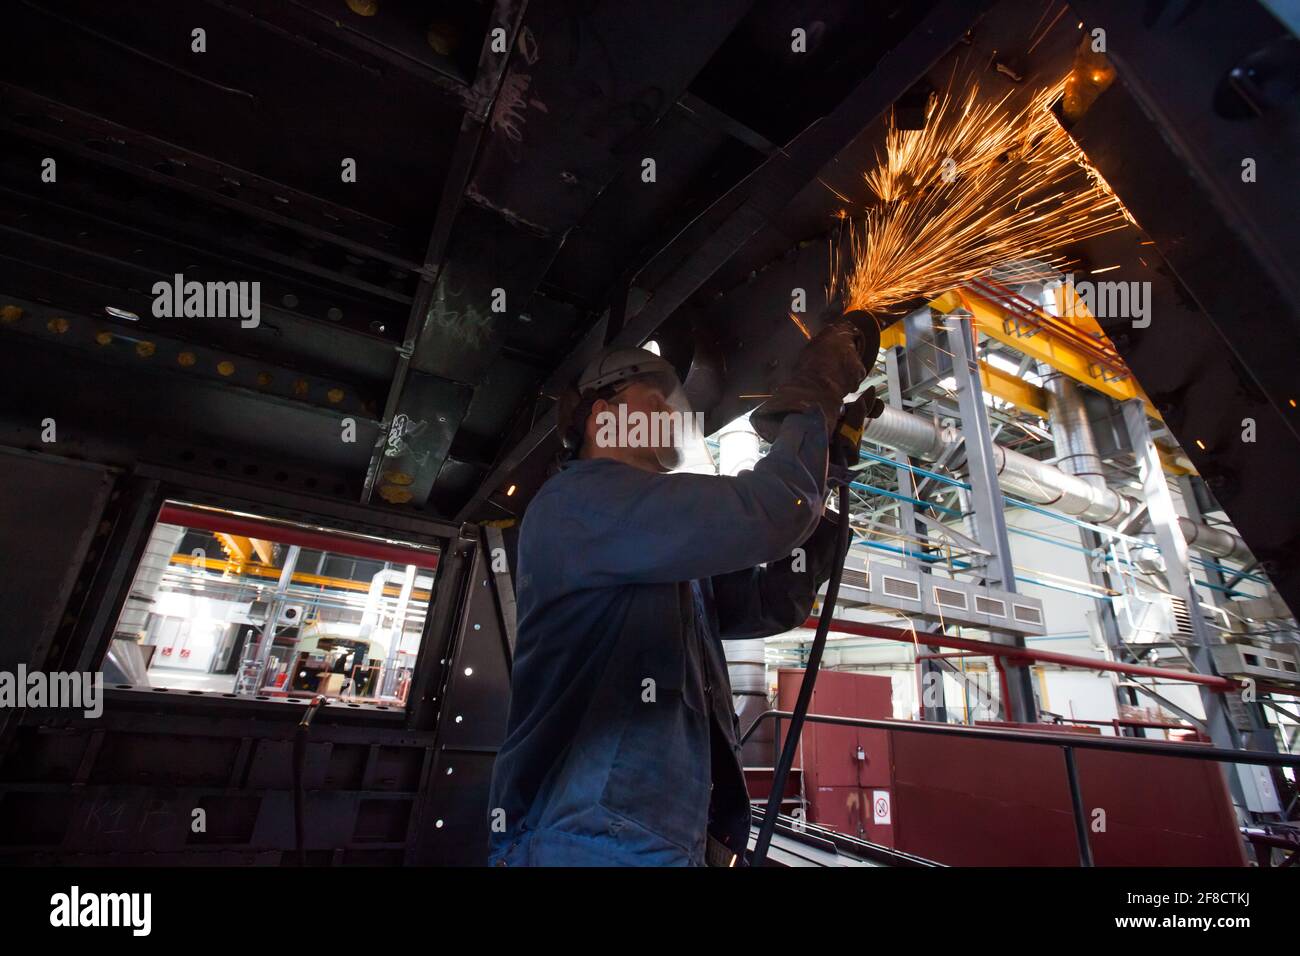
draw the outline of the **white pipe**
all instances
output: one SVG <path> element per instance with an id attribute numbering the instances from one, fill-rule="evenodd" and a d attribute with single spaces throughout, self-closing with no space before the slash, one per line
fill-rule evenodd
<path id="1" fill-rule="evenodd" d="M 1004 491 L 1033 503 L 1049 507 L 1084 521 L 1106 524 L 1117 523 L 1139 506 L 1134 500 L 1102 485 L 1096 485 L 1051 465 L 995 444 L 993 449 L 999 487 Z M 864 438 L 928 462 L 937 461 L 957 436 L 929 419 L 886 405 L 881 416 L 866 423 Z M 1249 548 L 1239 536 L 1180 518 L 1180 526 L 1189 546 L 1216 557 L 1249 561 Z M 954 470 L 960 470 L 964 458 L 948 463 Z"/>

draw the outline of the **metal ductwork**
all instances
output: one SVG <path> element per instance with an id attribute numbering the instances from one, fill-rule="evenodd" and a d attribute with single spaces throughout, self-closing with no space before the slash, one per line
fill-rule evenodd
<path id="1" fill-rule="evenodd" d="M 1033 503 L 1049 506 L 1068 515 L 1090 522 L 1109 523 L 1120 520 L 1133 509 L 1132 500 L 1104 486 L 1097 486 L 1082 478 L 1068 474 L 1054 466 L 1011 450 L 994 445 L 994 457 L 997 464 L 999 485 L 1004 491 Z"/>
<path id="2" fill-rule="evenodd" d="M 1106 484 L 1102 464 L 1082 394 L 1075 382 L 1050 366 L 1039 365 L 1039 373 L 1043 380 L 1042 386 L 1047 398 L 1047 404 L 1058 468 L 1067 474 L 1078 477 L 1092 485 L 1104 488 Z"/>
<path id="3" fill-rule="evenodd" d="M 867 422 L 864 437 L 885 446 L 906 452 L 913 457 L 932 462 L 938 460 L 949 446 L 958 440 L 956 429 L 946 430 L 933 421 L 904 411 L 886 404 L 880 416 Z"/>
<path id="4" fill-rule="evenodd" d="M 1067 514 L 1087 521 L 1105 523 L 1119 520 L 1132 511 L 1134 506 L 1131 500 L 1107 487 L 1101 461 L 1081 393 L 1073 381 L 1048 366 L 1039 366 L 1047 401 L 1057 462 L 1053 466 L 1022 456 L 1008 469 L 1004 458 L 1018 453 L 994 449 L 1000 463 L 999 471 L 1007 470 L 1009 474 L 1004 490 L 1038 503 L 1049 504 Z"/>
<path id="5" fill-rule="evenodd" d="M 1230 532 L 1194 522 L 1187 518 L 1179 516 L 1178 521 L 1180 529 L 1190 548 L 1218 557 L 1247 561 L 1252 559 L 1251 552 L 1243 539 Z"/>
<path id="6" fill-rule="evenodd" d="M 1107 524 L 1118 522 L 1137 507 L 1134 500 L 1092 480 L 1092 473 L 1069 474 L 1057 467 L 994 444 L 993 452 L 998 474 L 998 484 L 1003 491 L 1029 502 L 1049 507 L 1084 521 Z M 879 444 L 902 451 L 924 461 L 935 462 L 957 438 L 956 432 L 947 430 L 935 422 L 887 405 L 880 417 L 867 422 L 864 437 Z M 1216 557 L 1244 560 L 1249 559 L 1249 549 L 1241 538 L 1223 530 L 1180 519 L 1180 526 L 1190 547 Z M 1100 468 L 1095 448 L 1080 446 L 1069 459 L 1077 468 L 1094 470 L 1100 478 Z M 954 470 L 960 470 L 963 458 L 948 462 Z"/>

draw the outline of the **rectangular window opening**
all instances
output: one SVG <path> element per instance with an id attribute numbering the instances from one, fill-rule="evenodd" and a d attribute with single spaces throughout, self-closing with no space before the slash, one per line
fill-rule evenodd
<path id="1" fill-rule="evenodd" d="M 246 700 L 302 699 L 321 694 L 336 703 L 404 708 L 432 599 L 439 548 L 169 501 L 161 509 L 139 563 L 102 666 L 107 686 L 206 694 Z"/>

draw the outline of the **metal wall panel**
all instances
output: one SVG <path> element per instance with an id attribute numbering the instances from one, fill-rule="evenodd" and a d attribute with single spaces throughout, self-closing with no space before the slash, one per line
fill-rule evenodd
<path id="1" fill-rule="evenodd" d="M 39 666 L 87 553 L 112 485 L 108 468 L 46 456 L 0 449 L 0 576 L 0 611 L 6 624 L 0 640 L 0 668 L 12 671 L 18 662 Z"/>

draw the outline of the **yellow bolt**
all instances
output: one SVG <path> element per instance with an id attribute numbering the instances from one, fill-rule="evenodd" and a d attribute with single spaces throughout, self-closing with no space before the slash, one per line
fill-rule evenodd
<path id="1" fill-rule="evenodd" d="M 114 337 L 113 333 L 106 331 L 101 331 L 95 335 L 95 341 L 102 346 L 108 346 L 114 341 Z"/>
<path id="2" fill-rule="evenodd" d="M 177 361 L 183 367 L 190 367 L 196 364 L 197 358 L 194 352 L 184 351 L 178 354 Z"/>
<path id="3" fill-rule="evenodd" d="M 387 481 L 394 485 L 405 486 L 412 484 L 414 480 L 413 475 L 400 471 L 388 471 L 384 476 Z"/>
<path id="4" fill-rule="evenodd" d="M 23 309 L 15 305 L 7 304 L 0 308 L 0 321 L 7 325 L 17 321 L 23 314 Z"/>
<path id="5" fill-rule="evenodd" d="M 235 369 L 234 363 L 227 360 L 223 360 L 217 364 L 217 370 L 220 375 L 228 377 L 234 373 Z"/>
<path id="6" fill-rule="evenodd" d="M 263 387 L 270 386 L 273 377 L 267 372 L 263 371 L 258 373 L 256 380 L 258 385 Z"/>
<path id="7" fill-rule="evenodd" d="M 293 384 L 292 391 L 295 396 L 300 397 L 305 396 L 308 392 L 309 386 L 306 380 L 298 379 Z"/>
<path id="8" fill-rule="evenodd" d="M 343 390 L 339 388 L 330 388 L 327 393 L 327 398 L 329 402 L 336 404 L 342 401 L 345 394 Z"/>
<path id="9" fill-rule="evenodd" d="M 156 346 L 153 342 L 147 341 L 141 341 L 136 343 L 135 348 L 136 354 L 142 358 L 147 358 L 156 353 Z"/>
<path id="10" fill-rule="evenodd" d="M 63 334 L 67 332 L 69 328 L 69 322 L 64 318 L 51 318 L 47 323 L 47 327 L 50 332 L 57 334 Z"/>
<path id="11" fill-rule="evenodd" d="M 346 0 L 348 6 L 351 11 L 360 16 L 370 17 L 376 15 L 378 11 L 378 0 Z"/>

